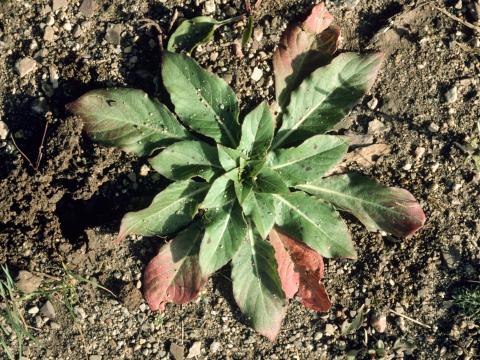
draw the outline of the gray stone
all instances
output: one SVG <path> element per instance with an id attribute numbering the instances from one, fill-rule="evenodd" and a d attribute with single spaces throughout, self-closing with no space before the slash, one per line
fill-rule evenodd
<path id="1" fill-rule="evenodd" d="M 18 275 L 16 281 L 16 287 L 21 291 L 26 294 L 29 294 L 37 290 L 40 286 L 42 282 L 42 278 L 39 277 L 27 271 L 23 270 L 21 270 Z"/>
<path id="2" fill-rule="evenodd" d="M 107 29 L 106 33 L 105 38 L 108 42 L 115 45 L 119 45 L 121 41 L 121 34 L 123 29 L 123 25 L 121 24 L 110 24 Z"/>
<path id="3" fill-rule="evenodd" d="M 43 316 L 51 320 L 55 319 L 56 315 L 55 309 L 50 301 L 46 301 L 44 305 L 41 307 L 40 312 L 42 315 Z"/>
<path id="4" fill-rule="evenodd" d="M 372 110 L 376 109 L 379 101 L 378 100 L 376 97 L 373 97 L 367 104 L 368 107 Z"/>
<path id="5" fill-rule="evenodd" d="M 383 333 L 386 331 L 387 323 L 387 318 L 385 314 L 373 314 L 371 321 L 371 324 L 375 331 L 379 333 Z"/>
<path id="6" fill-rule="evenodd" d="M 89 360 L 102 360 L 102 355 L 90 355 L 89 358 Z"/>
<path id="7" fill-rule="evenodd" d="M 385 130 L 385 126 L 384 123 L 377 119 L 373 119 L 375 120 L 370 121 L 368 125 L 368 133 L 373 134 L 379 133 Z"/>
<path id="8" fill-rule="evenodd" d="M 98 6 L 95 0 L 83 0 L 83 1 L 79 9 L 80 13 L 82 13 L 84 16 L 89 17 L 93 16 L 98 7 Z"/>
<path id="9" fill-rule="evenodd" d="M 434 123 L 430 123 L 429 128 L 428 126 L 429 131 L 430 131 L 434 133 L 438 132 L 440 128 L 439 127 L 438 125 Z"/>
<path id="10" fill-rule="evenodd" d="M 29 57 L 26 57 L 21 59 L 16 62 L 15 67 L 20 77 L 23 77 L 32 72 L 36 70 L 37 66 L 38 65 L 36 61 Z"/>
<path id="11" fill-rule="evenodd" d="M 52 10 L 55 11 L 56 11 L 67 6 L 68 4 L 68 0 L 53 0 L 52 5 Z"/>
<path id="12" fill-rule="evenodd" d="M 38 314 L 39 310 L 40 309 L 36 306 L 33 307 L 29 309 L 28 310 L 27 312 L 29 313 L 27 314 L 34 315 Z"/>
<path id="13" fill-rule="evenodd" d="M 447 103 L 454 103 L 458 98 L 458 90 L 456 86 L 453 86 L 452 88 L 448 90 L 445 94 L 445 99 Z"/>

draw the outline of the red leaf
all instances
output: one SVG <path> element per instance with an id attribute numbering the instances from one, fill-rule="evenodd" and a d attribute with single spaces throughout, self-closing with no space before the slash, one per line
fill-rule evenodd
<path id="1" fill-rule="evenodd" d="M 145 271 L 144 278 L 144 295 L 151 309 L 163 311 L 167 303 L 183 304 L 191 301 L 196 297 L 207 279 L 201 272 L 198 255 L 199 245 L 202 238 L 202 233 L 197 226 L 192 226 L 181 233 L 174 239 L 161 248 L 158 254 L 149 263 Z"/>
<path id="2" fill-rule="evenodd" d="M 305 21 L 299 26 L 289 26 L 282 36 L 279 46 L 274 53 L 273 60 L 275 78 L 276 96 L 281 107 L 283 108 L 288 104 L 290 93 L 293 90 L 313 71 L 319 67 L 328 64 L 337 49 L 340 33 L 340 28 L 331 25 L 334 17 L 327 11 L 323 3 L 315 6 Z"/>
<path id="3" fill-rule="evenodd" d="M 298 291 L 300 278 L 299 274 L 295 271 L 293 262 L 291 258 L 280 237 L 280 233 L 274 229 L 269 232 L 269 239 L 271 243 L 275 250 L 275 256 L 277 263 L 279 276 L 282 284 L 282 287 L 286 296 L 288 299 L 293 298 Z"/>
<path id="4" fill-rule="evenodd" d="M 283 288 L 293 290 L 295 281 L 291 271 L 282 270 L 281 264 L 289 264 L 283 268 L 288 270 L 293 264 L 294 268 L 293 273 L 299 277 L 298 295 L 306 307 L 316 311 L 324 312 L 330 310 L 331 304 L 325 289 L 321 281 L 324 273 L 324 265 L 322 256 L 305 244 L 294 239 L 274 229 L 270 232 L 269 238 L 275 248 L 277 261 L 279 265 L 279 273 Z"/>
<path id="5" fill-rule="evenodd" d="M 309 16 L 305 20 L 302 24 L 302 27 L 305 31 L 316 34 L 320 33 L 326 29 L 333 21 L 333 17 L 328 11 L 325 7 L 324 3 L 320 3 L 313 7 Z"/>

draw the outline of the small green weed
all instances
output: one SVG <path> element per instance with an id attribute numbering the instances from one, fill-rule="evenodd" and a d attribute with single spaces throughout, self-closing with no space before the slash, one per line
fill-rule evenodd
<path id="1" fill-rule="evenodd" d="M 478 286 L 469 289 L 465 288 L 459 291 L 454 297 L 454 302 L 457 307 L 461 312 L 470 317 L 476 322 L 480 322 L 480 286 Z"/>

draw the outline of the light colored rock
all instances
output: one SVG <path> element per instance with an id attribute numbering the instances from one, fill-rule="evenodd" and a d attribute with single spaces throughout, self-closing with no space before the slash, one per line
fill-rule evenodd
<path id="1" fill-rule="evenodd" d="M 20 77 L 23 77 L 30 73 L 35 71 L 38 65 L 36 61 L 29 57 L 26 57 L 21 59 L 16 62 L 15 67 Z"/>
<path id="2" fill-rule="evenodd" d="M 77 316 L 80 320 L 85 320 L 87 316 L 83 308 L 76 306 L 74 309 L 74 311 Z"/>
<path id="3" fill-rule="evenodd" d="M 445 99 L 448 104 L 453 103 L 457 101 L 458 97 L 458 90 L 456 86 L 454 86 L 448 90 L 445 94 Z"/>
<path id="4" fill-rule="evenodd" d="M 415 150 L 415 157 L 417 161 L 421 159 L 425 153 L 426 151 L 427 150 L 423 147 L 417 147 Z"/>
<path id="5" fill-rule="evenodd" d="M 5 140 L 7 138 L 9 131 L 8 127 L 6 123 L 2 121 L 0 121 L 0 140 Z"/>
<path id="6" fill-rule="evenodd" d="M 429 128 L 428 126 L 429 131 L 430 131 L 434 133 L 438 132 L 440 128 L 439 127 L 438 125 L 434 123 L 430 123 Z"/>
<path id="7" fill-rule="evenodd" d="M 411 163 L 407 163 L 403 166 L 403 170 L 409 171 L 410 169 L 411 171 L 412 165 Z"/>
<path id="8" fill-rule="evenodd" d="M 53 0 L 52 5 L 52 10 L 55 11 L 56 11 L 67 6 L 68 4 L 68 0 Z"/>
<path id="9" fill-rule="evenodd" d="M 325 329 L 325 334 L 328 336 L 332 336 L 334 335 L 336 330 L 336 326 L 331 324 L 326 324 Z"/>
<path id="10" fill-rule="evenodd" d="M 55 19 L 52 13 L 50 13 L 47 15 L 46 24 L 47 26 L 51 26 L 55 23 Z"/>
<path id="11" fill-rule="evenodd" d="M 214 354 L 218 352 L 219 351 L 221 347 L 221 343 L 217 341 L 214 341 L 210 346 L 210 352 Z"/>
<path id="12" fill-rule="evenodd" d="M 184 360 L 184 347 L 176 344 L 177 343 L 172 343 L 170 346 L 170 352 L 174 360 Z"/>
<path id="13" fill-rule="evenodd" d="M 27 271 L 23 270 L 21 270 L 18 275 L 16 279 L 16 288 L 26 294 L 29 294 L 37 290 L 40 286 L 42 282 L 42 278 L 39 277 Z"/>
<path id="14" fill-rule="evenodd" d="M 202 344 L 201 341 L 195 341 L 189 350 L 189 352 L 187 356 L 187 358 L 194 358 L 201 355 L 201 348 Z"/>
<path id="15" fill-rule="evenodd" d="M 52 26 L 46 26 L 44 30 L 44 34 L 43 39 L 48 42 L 53 42 L 55 39 L 55 32 Z"/>
<path id="16" fill-rule="evenodd" d="M 83 1 L 79 9 L 80 13 L 84 15 L 86 17 L 90 17 L 94 15 L 98 7 L 98 5 L 95 0 L 83 0 Z"/>
<path id="17" fill-rule="evenodd" d="M 73 28 L 71 23 L 67 21 L 67 22 L 64 23 L 62 27 L 64 27 L 62 28 L 68 32 L 70 32 L 72 29 Z"/>
<path id="18" fill-rule="evenodd" d="M 372 316 L 371 323 L 372 327 L 374 328 L 376 332 L 380 333 L 384 333 L 386 331 L 387 325 L 387 318 L 385 314 L 375 314 Z"/>
<path id="19" fill-rule="evenodd" d="M 253 32 L 253 37 L 256 41 L 260 42 L 263 39 L 264 35 L 263 28 L 261 27 L 256 27 Z"/>
<path id="20" fill-rule="evenodd" d="M 27 314 L 34 315 L 38 314 L 39 310 L 40 309 L 36 306 L 33 307 L 29 309 L 28 310 L 27 312 L 29 313 Z"/>
<path id="21" fill-rule="evenodd" d="M 40 311 L 42 315 L 43 316 L 51 320 L 55 319 L 56 315 L 55 309 L 50 301 L 46 301 L 44 305 L 41 307 Z"/>
<path id="22" fill-rule="evenodd" d="M 373 97 L 367 104 L 368 107 L 372 110 L 376 109 L 377 105 L 378 107 L 378 102 L 379 102 L 377 98 L 375 97 Z"/>
<path id="23" fill-rule="evenodd" d="M 102 360 L 102 356 L 100 355 L 90 355 L 89 358 L 89 360 Z"/>
<path id="24" fill-rule="evenodd" d="M 368 133 L 373 134 L 379 133 L 385 130 L 385 126 L 384 123 L 377 119 L 373 119 L 375 120 L 370 121 L 368 125 Z"/>
<path id="25" fill-rule="evenodd" d="M 215 13 L 216 9 L 215 0 L 207 0 L 204 5 L 204 13 L 207 14 L 211 14 Z"/>
<path id="26" fill-rule="evenodd" d="M 263 76 L 263 72 L 259 67 L 255 67 L 251 75 L 251 79 L 255 81 L 256 82 L 260 80 Z"/>

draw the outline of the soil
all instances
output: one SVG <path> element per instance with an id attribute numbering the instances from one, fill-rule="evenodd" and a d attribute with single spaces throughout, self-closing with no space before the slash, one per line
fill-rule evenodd
<path id="1" fill-rule="evenodd" d="M 358 260 L 327 260 L 325 284 L 334 306 L 328 314 L 317 314 L 292 301 L 278 339 L 273 343 L 253 332 L 234 304 L 227 268 L 212 278 L 196 302 L 182 306 L 169 306 L 162 316 L 149 311 L 139 291 L 142 270 L 165 240 L 161 239 L 132 237 L 120 245 L 113 242 L 123 213 L 144 207 L 167 183 L 158 174 L 139 171 L 146 162 L 118 150 L 97 146 L 82 134 L 81 121 L 67 113 L 64 105 L 91 89 L 118 86 L 138 87 L 167 102 L 159 77 L 160 53 L 156 29 L 144 25 L 143 19 L 152 19 L 167 30 L 175 11 L 180 18 L 204 14 L 208 8 L 202 0 L 97 0 L 75 1 L 12 0 L 0 2 L 0 117 L 14 137 L 0 140 L 0 264 L 7 264 L 15 274 L 22 269 L 55 275 L 63 262 L 73 272 L 95 280 L 112 290 L 118 298 L 86 285 L 79 286 L 74 322 L 62 304 L 57 304 L 57 319 L 53 322 L 26 316 L 42 346 L 29 342 L 24 356 L 29 359 L 160 359 L 186 355 L 201 342 L 198 358 L 219 359 L 340 359 L 357 352 L 357 359 L 375 357 L 367 352 L 383 345 L 388 358 L 431 359 L 472 359 L 479 355 L 480 326 L 457 310 L 451 299 L 457 290 L 479 280 L 480 241 L 480 175 L 471 158 L 475 141 L 479 142 L 480 86 L 480 31 L 465 26 L 434 8 L 440 6 L 463 21 L 474 22 L 468 10 L 469 0 L 452 1 L 362 0 L 331 1 L 326 3 L 343 32 L 342 50 L 361 52 L 379 50 L 385 53 L 385 62 L 371 93 L 348 115 L 348 130 L 367 142 L 389 144 L 390 152 L 365 164 L 349 166 L 389 185 L 406 188 L 420 201 L 428 219 L 424 228 L 408 240 L 367 231 L 353 219 L 348 219 L 359 254 Z M 263 0 L 255 9 L 255 39 L 239 57 L 232 42 L 240 38 L 244 24 L 226 26 L 217 31 L 213 40 L 192 53 L 201 64 L 228 81 L 240 97 L 243 112 L 264 100 L 274 102 L 271 56 L 286 25 L 302 18 L 311 9 L 311 0 Z M 217 0 L 213 16 L 220 19 L 244 13 L 243 0 Z M 368 311 L 360 328 L 349 335 L 341 335 L 341 326 L 361 311 Z M 15 64 L 26 56 L 36 60 L 36 69 L 21 77 Z M 387 316 L 386 332 L 375 331 L 375 314 Z M 264 73 L 258 82 L 250 77 L 255 66 Z M 91 15 L 82 3 L 98 5 Z M 39 148 L 42 155 L 37 170 L 35 165 Z M 373 120 L 384 126 L 369 126 Z"/>

